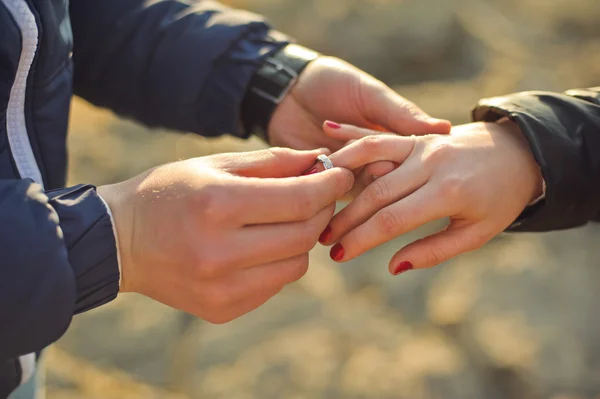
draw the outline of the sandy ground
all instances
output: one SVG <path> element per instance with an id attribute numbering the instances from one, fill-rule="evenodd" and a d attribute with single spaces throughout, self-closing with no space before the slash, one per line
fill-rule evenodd
<path id="1" fill-rule="evenodd" d="M 328 259 L 326 249 L 318 247 L 312 252 L 310 273 L 257 311 L 227 325 L 213 326 L 136 295 L 125 295 L 109 305 L 75 318 L 70 330 L 48 354 L 48 399 L 174 398 L 241 399 L 259 398 L 520 399 L 600 399 L 600 351 L 598 305 L 600 238 L 598 226 L 544 235 L 504 235 L 478 252 L 466 255 L 433 270 L 412 272 L 395 279 L 386 272 L 387 261 L 400 246 L 437 228 L 439 223 L 400 238 L 344 266 L 335 265 Z M 470 108 L 482 97 L 529 89 L 563 90 L 574 87 L 598 85 L 600 73 L 599 9 L 595 0 L 404 0 L 400 2 L 368 0 L 238 0 L 229 3 L 266 13 L 272 21 L 314 49 L 343 57 L 376 75 L 435 116 L 449 118 L 456 124 L 468 122 Z M 71 158 L 70 181 L 100 184 L 126 179 L 154 165 L 178 159 L 224 151 L 240 151 L 264 147 L 257 139 L 246 142 L 230 138 L 212 140 L 145 129 L 93 109 L 79 100 L 74 103 L 70 140 Z"/>

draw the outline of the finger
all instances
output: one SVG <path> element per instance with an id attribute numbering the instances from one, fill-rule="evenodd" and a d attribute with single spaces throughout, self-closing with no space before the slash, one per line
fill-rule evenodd
<path id="1" fill-rule="evenodd" d="M 399 166 L 396 163 L 391 161 L 376 161 L 374 163 L 359 167 L 353 170 L 352 171 L 355 177 L 359 176 L 363 171 L 364 167 L 369 169 L 365 172 L 370 176 L 379 177 L 385 175 L 393 170 Z M 307 175 L 321 172 L 325 170 L 325 168 L 321 162 L 317 161 L 310 169 L 306 171 L 303 175 Z M 356 180 L 354 184 L 358 183 Z"/>
<path id="2" fill-rule="evenodd" d="M 204 306 L 212 310 L 213 316 L 205 315 L 211 322 L 222 323 L 232 320 L 258 307 L 280 291 L 285 285 L 298 280 L 305 275 L 308 269 L 309 258 L 307 253 L 301 255 L 251 268 L 241 270 L 224 278 L 215 281 L 202 291 L 200 301 Z"/>
<path id="3" fill-rule="evenodd" d="M 415 193 L 377 212 L 367 221 L 349 232 L 340 239 L 338 244 L 334 245 L 331 250 L 332 259 L 339 262 L 344 262 L 359 256 L 365 252 L 429 222 L 451 215 L 453 211 L 438 197 L 430 185 L 426 185 Z"/>
<path id="4" fill-rule="evenodd" d="M 368 186 L 346 207 L 333 217 L 329 224 L 329 234 L 322 238 L 327 240 L 321 240 L 321 244 L 329 244 L 337 241 L 338 239 L 368 220 L 380 210 L 408 196 L 426 184 L 427 180 L 427 175 L 418 162 L 411 162 L 409 161 L 394 171 L 385 176 L 379 178 L 375 180 Z"/>
<path id="5" fill-rule="evenodd" d="M 289 223 L 249 226 L 239 230 L 232 238 L 232 246 L 236 251 L 227 255 L 231 263 L 240 268 L 246 268 L 303 254 L 309 252 L 316 244 L 319 236 L 329 222 L 335 211 L 335 204 L 331 204 L 322 210 L 314 217 L 306 221 Z"/>
<path id="6" fill-rule="evenodd" d="M 350 145 L 355 141 L 367 136 L 380 135 L 391 135 L 395 136 L 397 134 L 394 133 L 359 127 L 347 124 L 341 124 L 331 121 L 325 121 L 323 125 L 323 132 L 329 137 L 336 140 L 346 142 L 346 145 Z"/>
<path id="7" fill-rule="evenodd" d="M 374 163 L 367 165 L 363 171 L 367 175 L 371 176 L 375 181 L 375 179 L 386 175 L 398 168 L 399 164 L 392 161 L 379 161 Z"/>
<path id="8" fill-rule="evenodd" d="M 392 258 L 389 265 L 389 269 L 392 274 L 397 275 L 413 269 L 431 268 L 459 255 L 478 249 L 491 239 L 494 235 L 486 233 L 483 229 L 482 224 L 470 224 L 459 227 L 455 227 L 451 224 L 448 228 L 443 231 L 414 242 L 408 245 L 396 253 Z"/>
<path id="9" fill-rule="evenodd" d="M 393 135 L 373 135 L 362 138 L 330 155 L 329 157 L 334 166 L 341 167 L 352 170 L 379 161 L 391 161 L 401 165 L 407 159 L 412 152 L 416 144 L 416 138 L 404 137 Z M 341 129 L 348 130 L 360 130 L 360 128 L 348 125 L 344 125 Z"/>
<path id="10" fill-rule="evenodd" d="M 279 223 L 307 220 L 313 217 L 324 208 L 330 205 L 343 196 L 352 188 L 354 181 L 354 176 L 349 170 L 341 168 L 335 168 L 322 172 L 306 176 L 275 179 L 239 179 L 238 184 L 230 186 L 229 191 L 234 198 L 239 198 L 235 221 L 240 225 Z"/>
<path id="11" fill-rule="evenodd" d="M 422 134 L 446 134 L 450 133 L 451 125 L 450 121 L 433 118 L 426 113 L 413 103 L 402 97 L 391 89 L 383 90 L 377 85 L 369 85 L 362 89 L 360 95 L 364 115 L 370 122 L 381 126 L 389 130 L 403 135 Z"/>
<path id="12" fill-rule="evenodd" d="M 213 284 L 207 286 L 206 292 L 202 294 L 205 301 L 211 303 L 212 307 L 223 308 L 236 305 L 253 295 L 257 295 L 264 292 L 272 292 L 280 289 L 287 284 L 296 281 L 305 275 L 308 269 L 309 257 L 308 252 L 300 255 L 272 262 L 249 268 L 238 270 L 224 278 L 214 281 Z"/>
<path id="13" fill-rule="evenodd" d="M 303 105 L 298 102 L 291 96 L 286 96 L 278 107 L 278 110 L 286 110 L 279 112 L 275 112 L 269 124 L 268 131 L 268 135 L 269 143 L 274 146 L 280 146 L 302 150 L 310 150 L 316 147 L 325 147 L 335 150 L 341 146 L 340 142 L 323 135 L 320 127 L 321 119 L 305 109 Z"/>
<path id="14" fill-rule="evenodd" d="M 355 198 L 377 179 L 390 173 L 398 167 L 396 163 L 389 161 L 379 161 L 372 164 L 369 164 L 360 170 L 358 174 L 354 170 L 355 178 L 355 182 L 352 189 L 346 197 Z"/>
<path id="15" fill-rule="evenodd" d="M 279 178 L 295 176 L 299 175 L 308 168 L 313 165 L 318 155 L 330 153 L 327 149 L 320 149 L 308 151 L 300 151 L 284 148 L 275 148 L 268 149 L 243 153 L 221 154 L 211 158 L 215 166 L 232 174 L 247 177 L 274 178 Z"/>

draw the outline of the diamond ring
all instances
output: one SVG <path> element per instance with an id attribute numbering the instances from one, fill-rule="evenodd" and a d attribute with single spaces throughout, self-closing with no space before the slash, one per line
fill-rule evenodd
<path id="1" fill-rule="evenodd" d="M 323 154 L 317 157 L 317 160 L 322 163 L 323 166 L 325 170 L 331 169 L 335 167 L 329 157 Z"/>

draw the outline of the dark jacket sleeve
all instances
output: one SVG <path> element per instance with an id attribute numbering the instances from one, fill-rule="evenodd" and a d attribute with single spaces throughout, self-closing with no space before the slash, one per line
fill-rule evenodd
<path id="1" fill-rule="evenodd" d="M 73 315 L 110 301 L 118 292 L 119 276 L 116 247 L 111 221 L 106 208 L 92 186 L 80 186 L 44 193 L 40 186 L 28 180 L 0 180 L 0 361 L 38 351 L 60 338 L 70 323 Z"/>
<path id="2" fill-rule="evenodd" d="M 481 100 L 473 113 L 473 120 L 478 121 L 495 121 L 502 117 L 507 116 L 518 124 L 529 144 L 547 185 L 545 200 L 527 210 L 510 230 L 517 231 L 546 231 L 570 228 L 582 225 L 592 220 L 597 220 L 600 213 L 600 88 L 570 90 L 563 94 L 544 92 L 526 92 L 500 97 Z"/>
<path id="3" fill-rule="evenodd" d="M 287 38 L 269 27 L 261 17 L 244 11 L 230 9 L 216 2 L 207 0 L 186 1 L 180 0 L 70 0 L 70 12 L 74 38 L 75 93 L 97 105 L 109 108 L 124 116 L 131 117 L 147 125 L 192 132 L 212 136 L 225 133 L 246 137 L 240 119 L 240 108 L 248 82 L 267 56 L 289 43 Z"/>

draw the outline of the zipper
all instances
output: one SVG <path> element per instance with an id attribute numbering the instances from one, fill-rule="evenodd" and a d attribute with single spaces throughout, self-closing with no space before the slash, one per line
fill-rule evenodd
<path id="1" fill-rule="evenodd" d="M 21 178 L 29 178 L 43 186 L 43 180 L 33 152 L 27 131 L 25 112 L 25 104 L 28 78 L 38 45 L 38 30 L 35 17 L 25 0 L 0 0 L 11 14 L 21 32 L 22 42 L 22 48 L 17 71 L 11 91 L 7 108 L 6 126 L 8 139 L 12 154 Z"/>
<path id="2" fill-rule="evenodd" d="M 38 45 L 38 30 L 35 17 L 25 0 L 0 0 L 12 16 L 21 32 L 22 47 L 16 75 L 10 93 L 9 101 L 7 106 L 6 127 L 8 139 L 11 151 L 21 178 L 30 178 L 43 187 L 43 182 L 39 168 L 35 159 L 27 131 L 25 112 L 25 104 L 28 78 Z M 31 353 L 19 357 L 21 369 L 21 375 L 20 386 L 25 383 L 34 375 L 36 355 Z"/>

